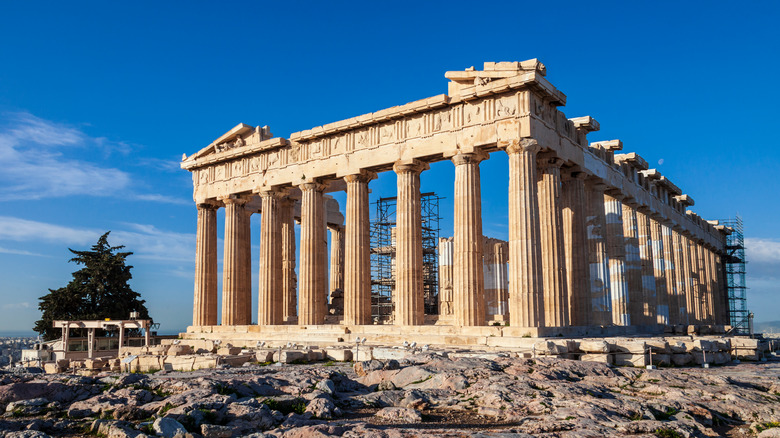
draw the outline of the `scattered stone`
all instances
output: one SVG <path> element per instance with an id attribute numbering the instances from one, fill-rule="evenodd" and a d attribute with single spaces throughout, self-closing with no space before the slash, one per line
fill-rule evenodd
<path id="1" fill-rule="evenodd" d="M 187 431 L 182 424 L 172 418 L 168 417 L 163 417 L 155 420 L 153 424 L 153 429 L 157 435 L 168 438 L 171 438 L 177 435 L 182 434 L 182 435 L 187 433 Z"/>
<path id="2" fill-rule="evenodd" d="M 378 411 L 375 416 L 386 421 L 404 423 L 419 423 L 423 421 L 420 413 L 414 409 L 401 407 L 387 407 Z"/>

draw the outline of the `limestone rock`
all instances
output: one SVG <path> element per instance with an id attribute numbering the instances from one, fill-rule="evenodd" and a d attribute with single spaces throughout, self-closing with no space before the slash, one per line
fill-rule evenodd
<path id="1" fill-rule="evenodd" d="M 422 421 L 421 413 L 413 409 L 400 407 L 387 407 L 378 411 L 375 416 L 384 420 L 392 422 L 405 423 L 418 423 Z"/>
<path id="2" fill-rule="evenodd" d="M 175 436 L 180 434 L 182 435 L 187 433 L 187 431 L 182 424 L 172 418 L 166 417 L 155 419 L 153 424 L 153 428 L 156 434 L 163 437 L 167 438 L 171 438 Z"/>

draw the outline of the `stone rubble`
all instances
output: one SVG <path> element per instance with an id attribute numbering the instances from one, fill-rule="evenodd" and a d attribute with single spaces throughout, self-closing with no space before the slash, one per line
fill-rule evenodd
<path id="1" fill-rule="evenodd" d="M 247 436 L 283 438 L 316 436 L 373 437 L 442 436 L 541 436 L 545 437 L 658 436 L 704 437 L 709 436 L 776 436 L 780 419 L 780 365 L 772 354 L 769 361 L 718 366 L 714 358 L 710 369 L 696 366 L 654 369 L 617 367 L 604 361 L 572 360 L 554 356 L 526 358 L 499 353 L 434 350 L 409 354 L 401 359 L 371 360 L 354 363 L 271 364 L 254 362 L 241 366 L 183 372 L 162 370 L 151 374 L 103 372 L 93 375 L 0 373 L 0 437 L 81 436 L 85 433 L 109 437 L 220 437 Z M 697 354 L 705 353 L 708 361 L 725 347 L 717 341 L 695 341 L 684 345 L 656 340 L 610 343 L 595 341 L 544 341 L 536 351 L 554 351 L 567 356 L 583 350 L 588 355 L 635 355 L 649 346 L 656 357 L 689 354 L 695 363 Z"/>

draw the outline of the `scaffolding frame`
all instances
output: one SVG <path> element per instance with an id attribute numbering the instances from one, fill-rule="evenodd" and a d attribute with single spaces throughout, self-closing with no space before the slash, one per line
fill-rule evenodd
<path id="1" fill-rule="evenodd" d="M 375 324 L 391 323 L 393 316 L 393 294 L 395 287 L 395 257 L 396 251 L 394 231 L 396 223 L 396 211 L 397 197 L 384 197 L 375 201 L 376 213 L 370 227 L 371 253 L 371 293 L 372 315 Z M 423 290 L 425 314 L 438 314 L 438 242 L 440 230 L 439 202 L 441 198 L 433 192 L 421 194 L 422 241 L 423 251 Z"/>
<path id="2" fill-rule="evenodd" d="M 726 238 L 726 254 L 721 258 L 725 267 L 729 320 L 733 333 L 744 335 L 750 334 L 750 313 L 747 307 L 746 264 L 744 241 L 744 230 L 742 218 L 738 214 L 735 218 L 719 221 L 723 225 L 729 227 L 733 230 Z"/>

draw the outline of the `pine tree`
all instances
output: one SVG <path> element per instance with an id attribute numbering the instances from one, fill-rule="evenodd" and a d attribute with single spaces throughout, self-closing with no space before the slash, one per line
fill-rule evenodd
<path id="1" fill-rule="evenodd" d="M 54 320 L 101 320 L 106 318 L 117 319 L 127 319 L 132 311 L 138 311 L 140 319 L 149 319 L 149 314 L 144 301 L 140 299 L 140 294 L 132 290 L 128 283 L 132 276 L 130 272 L 132 266 L 125 265 L 125 260 L 133 252 L 119 252 L 124 246 L 110 247 L 107 240 L 110 231 L 102 235 L 89 251 L 78 251 L 68 248 L 76 256 L 69 261 L 85 266 L 72 274 L 73 278 L 67 286 L 56 289 L 49 289 L 49 294 L 39 298 L 39 308 L 42 312 L 42 318 L 34 325 L 34 330 L 43 336 L 46 341 L 59 338 L 62 330 L 51 327 Z"/>

